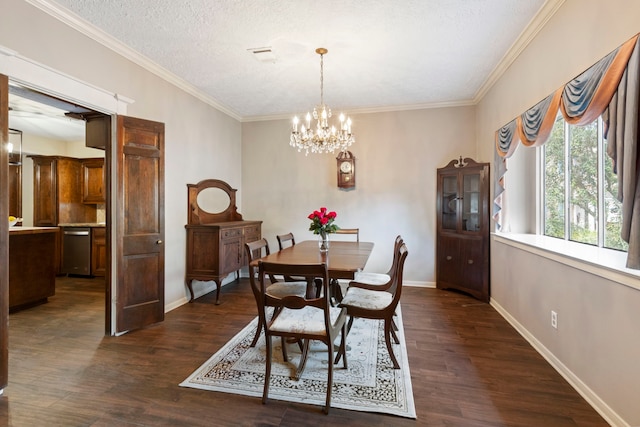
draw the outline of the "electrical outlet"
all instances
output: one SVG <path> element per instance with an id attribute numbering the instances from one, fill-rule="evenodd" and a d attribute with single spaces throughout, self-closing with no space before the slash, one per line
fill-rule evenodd
<path id="1" fill-rule="evenodd" d="M 558 327 L 558 317 L 557 312 L 552 310 L 551 313 L 551 326 L 555 329 L 559 328 Z"/>

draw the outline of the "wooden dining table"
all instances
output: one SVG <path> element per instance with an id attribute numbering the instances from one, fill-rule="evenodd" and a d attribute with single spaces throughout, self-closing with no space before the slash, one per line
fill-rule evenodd
<path id="1" fill-rule="evenodd" d="M 320 252 L 318 242 L 310 240 L 301 242 L 252 261 L 250 265 L 257 268 L 260 261 L 291 264 L 308 264 L 326 262 L 330 281 L 329 290 L 333 305 L 343 299 L 338 279 L 354 279 L 356 273 L 363 270 L 374 247 L 374 242 L 331 241 L 328 252 Z M 299 380 L 305 367 L 309 345 L 306 339 L 300 361 L 295 373 L 295 378 Z"/>
<path id="2" fill-rule="evenodd" d="M 320 252 L 318 242 L 313 240 L 307 240 L 296 244 L 252 261 L 250 265 L 257 268 L 260 261 L 293 264 L 306 264 L 326 262 L 329 276 L 331 280 L 331 293 L 340 299 L 340 291 L 337 279 L 347 279 L 352 280 L 357 272 L 363 270 L 374 247 L 374 242 L 335 241 L 331 241 L 328 252 Z"/>
<path id="3" fill-rule="evenodd" d="M 293 264 L 305 264 L 326 262 L 330 279 L 353 279 L 356 273 L 360 271 L 364 268 L 373 249 L 375 243 L 369 242 L 331 241 L 328 252 L 320 252 L 318 242 L 311 240 L 306 240 L 298 243 L 266 256 L 254 260 L 251 264 L 253 267 L 257 267 L 259 261 Z"/>

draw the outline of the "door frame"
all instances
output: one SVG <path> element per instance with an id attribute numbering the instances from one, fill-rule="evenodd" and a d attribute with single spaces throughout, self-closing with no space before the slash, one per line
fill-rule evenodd
<path id="1" fill-rule="evenodd" d="M 134 100 L 125 96 L 102 89 L 24 57 L 0 44 L 0 74 L 8 76 L 10 80 L 42 93 L 61 99 L 81 105 L 85 107 L 111 116 L 112 128 L 111 141 L 105 151 L 105 176 L 107 189 L 113 188 L 114 176 L 116 172 L 114 151 L 116 147 L 115 115 L 126 115 L 128 107 Z M 106 282 L 105 297 L 105 335 L 114 335 L 116 330 L 115 305 L 115 284 L 114 280 L 117 262 L 114 252 L 116 247 L 115 233 L 107 233 L 108 270 L 105 278 Z M 107 204 L 107 231 L 114 225 L 117 218 L 115 210 L 110 208 L 116 204 L 114 192 L 107 190 L 108 197 Z M 8 300 L 0 304 L 7 304 L 8 313 Z"/>

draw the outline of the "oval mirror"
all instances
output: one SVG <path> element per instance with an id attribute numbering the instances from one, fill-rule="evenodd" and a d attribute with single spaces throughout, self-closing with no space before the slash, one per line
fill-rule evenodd
<path id="1" fill-rule="evenodd" d="M 197 203 L 199 208 L 204 211 L 213 214 L 225 212 L 230 206 L 230 196 L 223 190 L 218 188 L 212 187 L 211 188 L 207 188 L 199 192 L 197 198 Z"/>

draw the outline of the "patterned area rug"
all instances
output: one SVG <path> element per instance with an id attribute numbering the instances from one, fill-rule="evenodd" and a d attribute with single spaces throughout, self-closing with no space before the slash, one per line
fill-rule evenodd
<path id="1" fill-rule="evenodd" d="M 392 345 L 402 369 L 394 370 L 385 345 L 383 322 L 357 318 L 347 338 L 348 350 L 348 369 L 344 369 L 341 360 L 334 368 L 334 380 L 331 407 L 367 412 L 386 413 L 409 418 L 416 418 L 411 381 L 402 324 L 402 316 L 399 307 L 396 321 L 398 325 L 400 345 Z M 266 349 L 263 335 L 254 348 L 249 347 L 257 326 L 257 317 L 184 381 L 180 386 L 220 392 L 239 394 L 261 398 L 263 390 Z M 288 362 L 283 362 L 279 338 L 274 338 L 272 372 L 269 399 L 303 403 L 323 406 L 326 398 L 327 358 L 326 346 L 319 342 L 312 343 L 304 373 L 299 381 L 292 378 L 300 358 L 299 347 L 294 344 L 287 344 Z"/>

